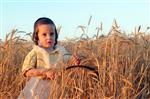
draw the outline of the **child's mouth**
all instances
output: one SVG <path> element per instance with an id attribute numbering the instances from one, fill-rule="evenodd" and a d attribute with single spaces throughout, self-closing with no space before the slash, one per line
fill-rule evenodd
<path id="1" fill-rule="evenodd" d="M 52 44 L 52 41 L 49 41 L 46 43 L 51 44 Z"/>

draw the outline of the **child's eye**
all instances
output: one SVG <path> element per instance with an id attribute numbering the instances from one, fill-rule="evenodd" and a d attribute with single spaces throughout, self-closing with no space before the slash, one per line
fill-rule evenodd
<path id="1" fill-rule="evenodd" d="M 46 36 L 46 33 L 41 34 L 44 36 Z"/>
<path id="2" fill-rule="evenodd" d="M 55 34 L 52 32 L 49 34 L 52 36 Z"/>

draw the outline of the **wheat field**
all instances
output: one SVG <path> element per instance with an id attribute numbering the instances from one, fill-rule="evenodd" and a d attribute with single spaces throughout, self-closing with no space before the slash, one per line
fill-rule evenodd
<path id="1" fill-rule="evenodd" d="M 85 68 L 73 68 L 66 70 L 61 71 L 62 75 L 51 82 L 52 85 L 50 95 L 50 99 L 111 99 L 150 99 L 150 35 L 148 31 L 142 32 L 139 27 L 132 33 L 127 35 L 127 33 L 122 32 L 117 25 L 117 23 L 113 26 L 108 35 L 101 35 L 102 27 L 97 27 L 97 33 L 92 37 L 90 37 L 86 34 L 89 23 L 90 25 L 90 20 L 87 26 L 81 26 L 77 27 L 84 32 L 83 33 L 80 38 L 68 39 L 64 41 L 59 42 L 59 44 L 64 46 L 66 49 L 72 53 L 77 52 L 81 59 L 81 65 L 86 66 L 94 66 L 98 69 L 92 70 Z M 24 88 L 26 81 L 29 80 L 21 75 L 21 67 L 24 59 L 28 52 L 31 50 L 33 43 L 15 36 L 18 31 L 14 29 L 12 32 L 7 35 L 5 41 L 0 43 L 0 99 L 16 99 L 20 92 Z M 70 60 L 67 64 L 60 64 L 66 66 L 70 66 L 74 65 L 74 61 Z"/>

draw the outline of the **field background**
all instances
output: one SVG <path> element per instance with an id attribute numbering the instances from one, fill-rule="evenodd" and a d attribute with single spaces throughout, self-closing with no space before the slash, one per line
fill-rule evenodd
<path id="1" fill-rule="evenodd" d="M 122 31 L 115 20 L 111 28 L 112 28 L 107 36 L 102 34 L 103 29 L 102 25 L 97 27 L 97 31 L 93 37 L 88 37 L 88 27 L 90 24 L 90 19 L 87 26 L 78 26 L 83 32 L 79 38 L 66 39 L 66 40 L 59 42 L 59 44 L 64 46 L 66 49 L 72 53 L 77 52 L 81 58 L 81 65 L 92 66 L 96 66 L 98 69 L 98 75 L 93 72 L 92 71 L 80 68 L 71 69 L 71 70 L 61 72 L 63 73 L 61 77 L 56 79 L 52 82 L 53 86 L 51 90 L 52 90 L 50 94 L 51 99 L 59 98 L 88 99 L 86 98 L 95 99 L 146 99 L 150 98 L 150 39 L 149 26 L 145 30 L 141 30 L 141 26 L 135 28 L 135 30 L 131 34 Z M 21 31 L 15 29 L 10 33 L 8 34 L 4 42 L 0 42 L 0 99 L 16 99 L 22 89 L 23 89 L 27 79 L 21 75 L 21 67 L 24 59 L 27 54 L 32 48 L 33 43 L 14 35 Z M 62 64 L 63 66 L 74 65 L 74 61 L 70 60 L 69 64 Z M 59 33 L 62 27 L 58 27 L 58 31 Z M 26 34 L 30 36 L 32 34 Z"/>

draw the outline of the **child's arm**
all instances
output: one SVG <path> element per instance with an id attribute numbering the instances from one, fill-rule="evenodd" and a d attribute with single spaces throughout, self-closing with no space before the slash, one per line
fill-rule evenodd
<path id="1" fill-rule="evenodd" d="M 44 69 L 31 69 L 27 71 L 24 75 L 28 77 L 37 76 L 47 77 L 46 76 L 46 72 L 45 74 L 46 70 Z"/>
<path id="2" fill-rule="evenodd" d="M 40 76 L 46 78 L 50 78 L 48 79 L 55 80 L 53 79 L 57 76 L 57 72 L 52 70 L 38 69 L 32 69 L 28 70 L 25 74 L 25 76 L 29 77 L 36 76 Z"/>

